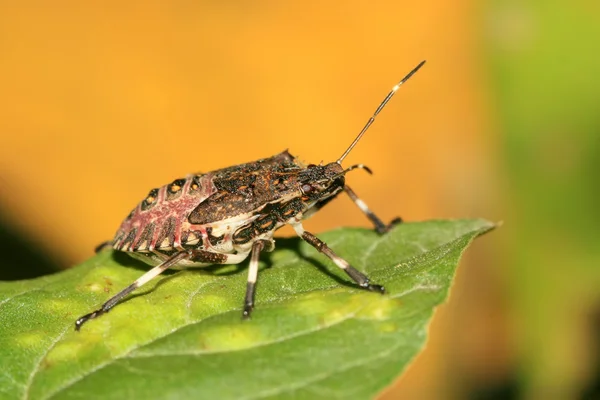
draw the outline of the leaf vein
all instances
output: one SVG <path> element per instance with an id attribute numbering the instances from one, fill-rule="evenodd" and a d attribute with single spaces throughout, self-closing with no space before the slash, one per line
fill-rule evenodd
<path id="1" fill-rule="evenodd" d="M 29 393 L 36 375 L 39 371 L 41 367 L 43 361 L 50 352 L 58 343 L 70 329 L 70 326 L 67 326 L 50 344 L 48 348 L 37 361 L 32 371 L 29 376 L 27 381 L 25 385 L 25 390 L 23 396 L 23 400 L 29 399 L 30 397 Z"/>

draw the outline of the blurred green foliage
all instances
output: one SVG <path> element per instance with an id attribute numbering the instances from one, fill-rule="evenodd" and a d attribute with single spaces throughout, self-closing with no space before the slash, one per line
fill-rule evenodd
<path id="1" fill-rule="evenodd" d="M 511 291 L 509 299 L 515 319 L 521 381 L 525 395 L 531 398 L 578 398 L 598 381 L 593 349 L 598 343 L 598 326 L 592 323 L 600 308 L 599 184 L 600 160 L 600 51 L 600 7 L 597 2 L 512 2 L 492 1 L 489 9 L 491 37 L 488 54 L 501 129 L 503 166 L 506 173 L 506 185 L 502 199 L 508 235 L 500 267 L 508 269 Z"/>

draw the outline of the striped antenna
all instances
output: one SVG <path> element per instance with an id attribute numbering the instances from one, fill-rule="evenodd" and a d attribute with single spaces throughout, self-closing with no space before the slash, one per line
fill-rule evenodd
<path id="1" fill-rule="evenodd" d="M 347 149 L 342 155 L 336 162 L 341 165 L 341 163 L 351 151 L 359 141 L 373 123 L 377 116 L 390 100 L 399 88 L 403 84 L 415 73 L 424 65 L 426 61 L 425 60 L 420 63 L 402 79 L 399 83 L 395 85 L 377 108 L 366 124 L 358 135 Z"/>

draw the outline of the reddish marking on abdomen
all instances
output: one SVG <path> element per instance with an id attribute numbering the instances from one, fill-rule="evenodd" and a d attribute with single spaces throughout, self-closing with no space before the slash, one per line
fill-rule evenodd
<path id="1" fill-rule="evenodd" d="M 141 243 L 142 235 L 147 225 L 154 223 L 155 225 L 152 238 L 145 251 L 151 251 L 162 246 L 158 243 L 159 239 L 162 243 L 166 237 L 169 241 L 169 245 L 164 247 L 174 246 L 181 249 L 182 225 L 187 219 L 190 213 L 204 200 L 216 192 L 216 188 L 212 181 L 212 174 L 206 174 L 199 178 L 198 182 L 200 187 L 196 193 L 189 193 L 194 176 L 188 176 L 182 188 L 182 195 L 172 200 L 166 200 L 166 194 L 170 184 L 160 187 L 155 204 L 147 210 L 143 211 L 140 202 L 134 211 L 132 216 L 122 223 L 114 238 L 113 246 L 116 250 L 129 251 L 135 251 Z M 137 228 L 136 237 L 127 247 L 123 248 L 124 243 L 132 230 Z M 165 238 L 159 237 L 170 220 L 175 223 L 173 229 L 169 229 Z"/>

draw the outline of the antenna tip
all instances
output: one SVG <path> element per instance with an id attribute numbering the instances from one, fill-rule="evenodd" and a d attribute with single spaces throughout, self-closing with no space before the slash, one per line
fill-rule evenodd
<path id="1" fill-rule="evenodd" d="M 414 69 L 414 73 L 415 72 L 423 66 L 426 62 L 426 60 L 421 61 Z"/>
<path id="2" fill-rule="evenodd" d="M 413 76 L 421 67 L 425 64 L 426 60 L 423 60 L 406 75 L 394 88 L 394 91 L 398 89 L 399 87 L 400 86 Z"/>

